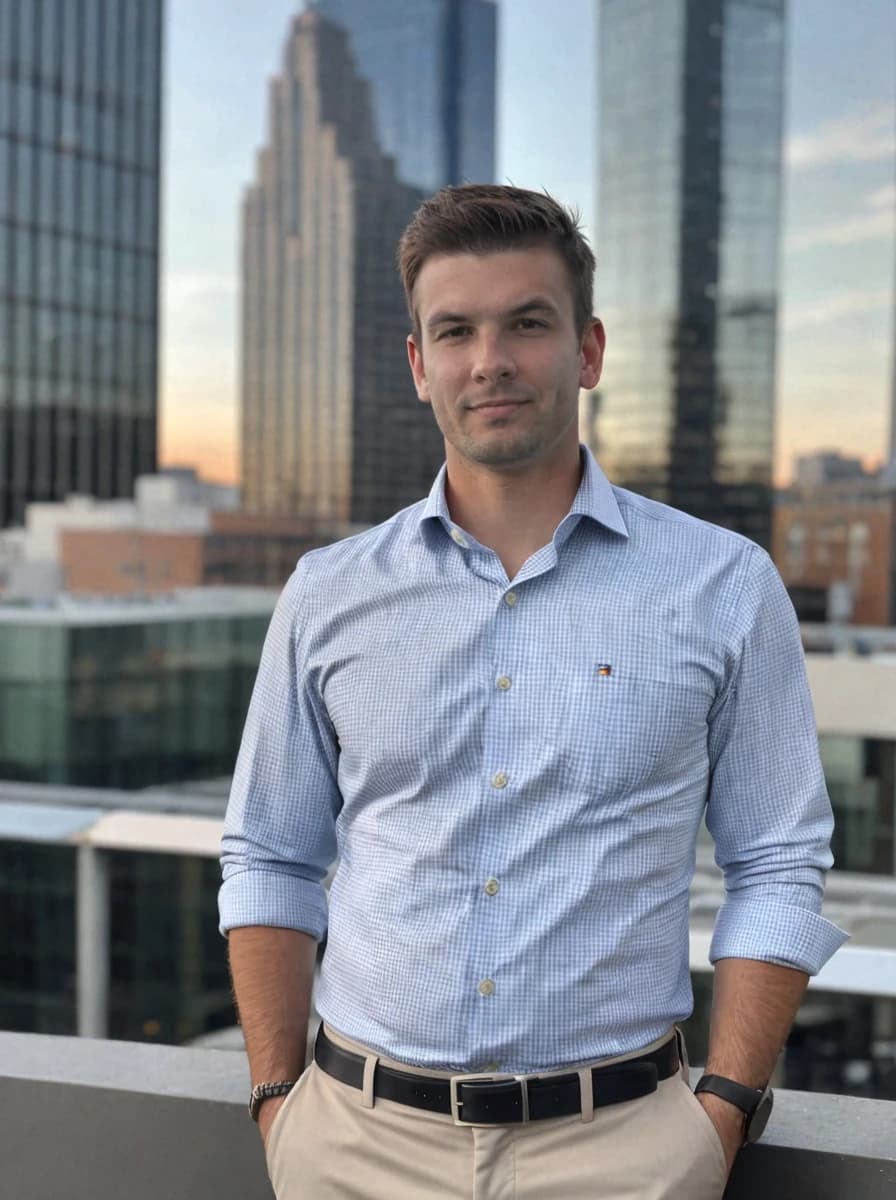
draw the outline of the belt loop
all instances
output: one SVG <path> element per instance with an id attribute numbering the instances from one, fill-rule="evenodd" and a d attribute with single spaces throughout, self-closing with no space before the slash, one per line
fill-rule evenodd
<path id="1" fill-rule="evenodd" d="M 379 1060 L 377 1056 L 373 1055 L 369 1055 L 365 1057 L 362 1087 L 361 1107 L 365 1108 L 372 1109 L 375 1103 L 374 1092 L 374 1079 L 375 1073 Z"/>
<path id="2" fill-rule="evenodd" d="M 580 1087 L 580 1106 L 582 1123 L 589 1123 L 593 1121 L 594 1111 L 594 1104 L 593 1077 L 591 1068 L 582 1068 L 577 1071 Z"/>
<path id="3" fill-rule="evenodd" d="M 685 1038 L 680 1026 L 675 1025 L 674 1029 L 680 1062 L 681 1076 L 684 1083 L 690 1087 L 689 1063 Z"/>

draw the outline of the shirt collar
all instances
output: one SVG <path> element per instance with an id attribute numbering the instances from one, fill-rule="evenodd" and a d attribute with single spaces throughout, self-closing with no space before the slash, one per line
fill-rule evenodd
<path id="1" fill-rule="evenodd" d="M 567 516 L 575 514 L 589 518 L 613 532 L 627 538 L 629 535 L 616 499 L 613 488 L 588 447 L 582 444 L 580 448 L 583 470 L 580 485 Z M 421 528 L 425 522 L 438 521 L 450 532 L 454 527 L 447 504 L 445 485 L 447 466 L 443 464 L 436 477 L 420 514 L 419 523 Z"/>

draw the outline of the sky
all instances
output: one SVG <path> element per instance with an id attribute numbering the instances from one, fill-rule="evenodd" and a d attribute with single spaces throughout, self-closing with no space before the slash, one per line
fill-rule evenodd
<path id="1" fill-rule="evenodd" d="M 825 447 L 860 456 L 871 466 L 884 456 L 889 439 L 896 260 L 896 6 L 893 0 L 850 0 L 848 9 L 827 0 L 790 0 L 785 125 L 785 180 L 782 225 L 775 474 L 779 483 L 789 476 L 794 455 Z M 237 384 L 239 209 L 243 189 L 253 176 L 255 152 L 264 142 L 267 81 L 277 71 L 289 17 L 304 6 L 300 0 L 167 0 L 163 154 L 161 397 L 161 458 L 164 463 L 193 463 L 211 478 L 232 482 L 237 476 Z M 500 0 L 499 26 L 497 180 L 542 189 L 579 209 L 598 256 L 597 309 L 601 314 L 596 170 L 598 137 L 597 0 Z"/>

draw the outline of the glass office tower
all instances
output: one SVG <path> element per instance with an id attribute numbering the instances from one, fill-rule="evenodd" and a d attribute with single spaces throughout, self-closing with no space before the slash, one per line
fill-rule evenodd
<path id="1" fill-rule="evenodd" d="M 134 477 L 156 469 L 160 105 L 162 0 L 4 0 L 0 5 L 0 525 L 21 522 L 28 501 L 61 499 L 72 491 L 108 498 L 132 495 Z"/>
<path id="2" fill-rule="evenodd" d="M 768 548 L 770 541 L 779 226 L 786 8 L 784 0 L 602 0 L 600 11 L 600 152 L 597 307 L 608 328 L 608 350 L 603 380 L 584 412 L 583 427 L 612 481 L 746 534 Z"/>
<path id="3" fill-rule="evenodd" d="M 315 0 L 312 6 L 347 30 L 360 74 L 370 82 L 377 137 L 383 151 L 395 158 L 398 176 L 428 193 L 448 184 L 462 182 L 491 182 L 494 175 L 497 12 L 492 0 L 340 0 Z"/>
<path id="4" fill-rule="evenodd" d="M 181 780 L 218 777 L 232 770 L 276 593 L 246 589 L 204 589 L 176 600 L 69 603 L 62 608 L 0 606 L 0 779 L 81 787 L 138 789 Z"/>

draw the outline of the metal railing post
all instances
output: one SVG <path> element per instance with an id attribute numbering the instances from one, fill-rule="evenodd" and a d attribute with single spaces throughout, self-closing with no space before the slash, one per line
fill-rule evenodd
<path id="1" fill-rule="evenodd" d="M 87 844 L 80 844 L 77 853 L 77 953 L 76 970 L 77 992 L 77 1028 L 79 1036 L 101 1038 L 108 1037 L 109 973 L 109 865 L 107 853 Z"/>

